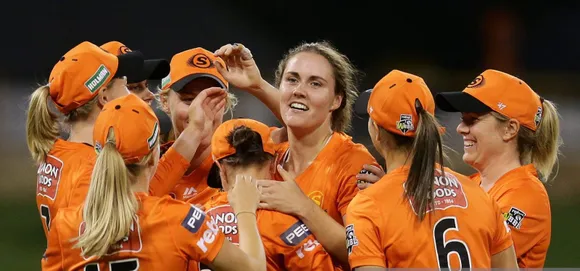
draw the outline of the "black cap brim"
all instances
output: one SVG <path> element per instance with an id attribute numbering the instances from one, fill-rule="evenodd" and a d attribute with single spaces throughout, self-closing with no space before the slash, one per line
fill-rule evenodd
<path id="1" fill-rule="evenodd" d="M 144 61 L 143 69 L 140 76 L 132 78 L 127 77 L 127 81 L 129 84 L 133 83 L 137 83 L 146 80 L 159 80 L 165 77 L 169 74 L 170 70 L 170 64 L 167 60 L 163 59 L 149 59 Z"/>
<path id="2" fill-rule="evenodd" d="M 373 89 L 369 89 L 365 91 L 360 93 L 355 103 L 354 108 L 355 113 L 360 116 L 368 116 L 367 107 L 368 107 L 368 103 L 372 90 Z"/>
<path id="3" fill-rule="evenodd" d="M 465 112 L 482 113 L 491 111 L 491 108 L 486 105 L 474 97 L 467 93 L 463 92 L 444 92 L 436 95 L 435 100 L 436 106 L 440 109 L 447 112 Z"/>
<path id="4" fill-rule="evenodd" d="M 177 92 L 180 92 L 187 84 L 196 79 L 204 77 L 213 79 L 218 83 L 219 87 L 226 88 L 226 86 L 220 79 L 213 75 L 209 74 L 202 73 L 198 73 L 196 74 L 192 74 L 184 77 L 173 84 L 171 85 L 171 89 L 172 89 Z"/>
<path id="5" fill-rule="evenodd" d="M 113 78 L 120 78 L 126 75 L 127 79 L 140 77 L 144 67 L 144 57 L 142 53 L 138 51 L 128 52 L 128 53 L 117 56 L 118 60 L 118 65 L 117 70 Z"/>
<path id="6" fill-rule="evenodd" d="M 219 168 L 215 162 L 214 162 L 208 174 L 207 181 L 208 186 L 212 188 L 223 189 L 222 183 L 221 180 Z"/>

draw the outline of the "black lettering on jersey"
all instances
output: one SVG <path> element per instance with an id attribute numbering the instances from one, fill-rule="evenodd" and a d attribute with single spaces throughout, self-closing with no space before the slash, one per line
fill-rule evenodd
<path id="1" fill-rule="evenodd" d="M 285 244 L 289 246 L 295 246 L 299 244 L 306 238 L 311 235 L 311 233 L 307 226 L 301 221 L 297 221 L 297 222 L 288 228 L 285 232 L 280 235 L 280 237 Z"/>
<path id="2" fill-rule="evenodd" d="M 201 227 L 206 215 L 203 211 L 192 205 L 190 210 L 185 218 L 182 222 L 181 225 L 185 228 L 192 233 L 196 233 Z"/>
<path id="3" fill-rule="evenodd" d="M 346 237 L 347 249 L 348 255 L 350 255 L 352 251 L 354 246 L 358 245 L 358 241 L 355 235 L 354 228 L 354 224 L 350 224 L 346 226 Z"/>

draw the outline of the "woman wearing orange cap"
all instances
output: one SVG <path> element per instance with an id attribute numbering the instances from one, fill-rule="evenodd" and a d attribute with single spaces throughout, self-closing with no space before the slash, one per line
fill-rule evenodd
<path id="1" fill-rule="evenodd" d="M 28 112 L 26 129 L 28 146 L 33 159 L 38 165 L 37 192 L 36 199 L 46 235 L 50 226 L 51 218 L 55 216 L 58 208 L 68 206 L 71 198 L 75 198 L 74 192 L 77 179 L 81 176 L 83 165 L 89 164 L 94 155 L 94 151 L 92 147 L 92 134 L 94 121 L 100 110 L 100 106 L 113 99 L 128 94 L 126 86 L 126 77 L 131 76 L 143 67 L 143 56 L 137 52 L 117 57 L 104 51 L 90 42 L 83 42 L 69 51 L 56 63 L 50 75 L 49 83 L 38 88 L 31 95 Z M 64 117 L 64 121 L 70 128 L 70 137 L 66 140 L 60 139 L 59 116 L 50 110 L 49 98 Z"/>
<path id="2" fill-rule="evenodd" d="M 143 56 L 137 51 L 118 56 L 107 53 L 95 45 L 88 42 L 83 42 L 65 54 L 52 70 L 49 84 L 38 89 L 32 94 L 27 121 L 27 137 L 29 148 L 34 159 L 40 164 L 37 173 L 37 203 L 46 235 L 50 228 L 51 220 L 60 208 L 83 203 L 87 192 L 95 156 L 92 146 L 92 134 L 94 122 L 103 105 L 114 98 L 129 94 L 126 87 L 126 76 L 138 77 L 143 66 Z M 184 173 L 197 148 L 196 140 L 201 136 L 197 128 L 190 125 L 185 129 L 184 136 L 179 138 L 162 159 L 151 184 L 150 193 L 157 195 L 167 194 Z M 47 94 L 61 113 L 65 114 L 65 122 L 70 125 L 70 135 L 67 141 L 59 138 L 58 116 L 50 111 Z M 218 89 L 208 90 L 208 96 L 225 97 L 225 93 Z M 189 109 L 189 115 L 200 114 L 195 106 Z"/>
<path id="3" fill-rule="evenodd" d="M 228 193 L 231 189 L 237 175 L 243 175 L 250 176 L 255 179 L 271 179 L 275 173 L 276 159 L 280 145 L 275 143 L 271 137 L 272 129 L 260 122 L 249 119 L 232 119 L 221 124 L 213 134 L 211 146 L 213 158 L 216 162 L 214 166 L 219 168 L 219 174 L 221 178 L 208 180 L 209 187 L 220 188 L 220 192 L 204 205 L 206 211 L 220 229 L 232 243 L 238 244 L 239 238 L 237 222 L 234 211 L 228 203 L 227 198 Z M 274 211 L 260 210 L 257 214 L 258 226 L 264 245 L 267 260 L 268 270 L 334 270 L 332 259 L 304 224 L 293 216 Z M 200 265 L 200 270 L 207 270 L 206 266 Z"/>
<path id="4" fill-rule="evenodd" d="M 239 175 L 230 193 L 229 198 L 239 220 L 240 234 L 240 250 L 228 242 L 210 218 L 198 208 L 166 197 L 161 198 L 147 195 L 149 183 L 156 169 L 159 159 L 159 125 L 156 117 L 149 106 L 135 95 L 131 94 L 107 103 L 95 122 L 94 143 L 98 156 L 93 172 L 86 201 L 82 205 L 61 210 L 53 221 L 54 227 L 49 233 L 48 248 L 42 260 L 43 270 L 154 270 L 185 270 L 190 260 L 201 261 L 221 270 L 266 270 L 266 264 L 263 247 L 256 226 L 255 213 L 259 199 L 259 193 L 254 180 Z M 210 131 L 215 116 L 223 99 L 213 97 L 205 100 L 201 105 L 203 113 L 191 119 L 203 134 Z"/>
<path id="5" fill-rule="evenodd" d="M 283 120 L 288 132 L 288 143 L 281 154 L 282 176 L 286 182 L 263 181 L 262 207 L 279 211 L 296 216 L 307 225 L 310 230 L 327 250 L 344 265 L 348 263 L 344 240 L 345 236 L 343 219 L 347 206 L 359 190 L 357 186 L 357 175 L 367 165 L 376 165 L 376 161 L 363 145 L 355 144 L 345 132 L 350 126 L 352 114 L 352 106 L 358 93 L 356 89 L 356 70 L 347 57 L 325 42 L 318 43 L 304 43 L 290 50 L 279 63 L 276 73 L 276 86 L 278 90 L 263 80 L 249 50 L 240 44 L 223 46 L 214 53 L 225 59 L 226 67 L 216 62 L 218 70 L 233 84 L 255 95 Z"/>
<path id="6" fill-rule="evenodd" d="M 437 95 L 436 101 L 439 108 L 445 111 L 462 112 L 462 120 L 456 131 L 463 136 L 464 148 L 463 161 L 470 165 L 479 172 L 471 177 L 499 204 L 505 219 L 511 229 L 520 268 L 543 268 L 551 237 L 551 215 L 549 198 L 543 183 L 548 181 L 557 160 L 561 143 L 558 114 L 553 103 L 538 96 L 524 81 L 508 74 L 495 70 L 486 70 L 468 85 L 463 92 L 441 93 Z"/>
<path id="7" fill-rule="evenodd" d="M 385 159 L 387 172 L 379 182 L 360 192 L 349 205 L 347 215 L 347 244 L 350 266 L 355 270 L 398 268 L 433 268 L 448 269 L 467 268 L 517 268 L 512 242 L 507 228 L 495 203 L 469 179 L 443 166 L 444 153 L 439 125 L 434 116 L 435 104 L 430 91 L 421 77 L 393 69 L 376 84 L 369 97 L 367 109 L 369 116 L 368 131 L 374 146 Z"/>

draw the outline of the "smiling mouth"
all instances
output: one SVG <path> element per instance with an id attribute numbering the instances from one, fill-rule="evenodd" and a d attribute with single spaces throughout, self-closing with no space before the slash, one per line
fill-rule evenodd
<path id="1" fill-rule="evenodd" d="M 307 106 L 301 103 L 295 102 L 294 102 L 290 104 L 290 108 L 302 111 L 307 111 L 310 109 Z"/>

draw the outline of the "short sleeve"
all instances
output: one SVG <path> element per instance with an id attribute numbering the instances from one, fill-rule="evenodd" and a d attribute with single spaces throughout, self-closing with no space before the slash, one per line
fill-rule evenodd
<path id="1" fill-rule="evenodd" d="M 495 202 L 492 202 L 493 210 L 494 208 L 495 217 L 494 234 L 493 241 L 491 249 L 491 254 L 494 255 L 499 253 L 503 251 L 513 245 L 512 238 L 510 232 L 511 231 L 503 217 L 499 208 Z"/>
<path id="2" fill-rule="evenodd" d="M 381 242 L 381 238 L 379 232 L 380 226 L 380 216 L 376 216 L 376 203 L 370 198 L 363 194 L 358 194 L 352 201 L 348 208 L 346 216 L 346 242 L 350 267 L 353 268 L 364 266 L 371 266 L 386 267 L 386 259 Z"/>
<path id="3" fill-rule="evenodd" d="M 340 167 L 342 168 L 340 175 L 340 181 L 337 193 L 337 209 L 343 217 L 346 213 L 346 209 L 359 190 L 357 186 L 357 180 L 356 175 L 362 171 L 365 164 L 374 165 L 380 168 L 380 167 L 372 155 L 365 149 L 357 149 L 345 153 L 341 161 Z"/>
<path id="4" fill-rule="evenodd" d="M 171 233 L 175 243 L 179 251 L 186 255 L 191 259 L 200 262 L 213 262 L 218 253 L 221 249 L 225 239 L 224 235 L 217 226 L 205 212 L 192 205 L 171 200 L 166 207 L 164 211 L 169 218 L 167 220 L 170 225 Z"/>
<path id="5" fill-rule="evenodd" d="M 188 161 L 171 146 L 160 159 L 155 174 L 150 183 L 149 190 L 149 194 L 155 196 L 163 196 L 169 194 L 176 185 L 182 178 L 190 165 L 190 161 Z"/>

